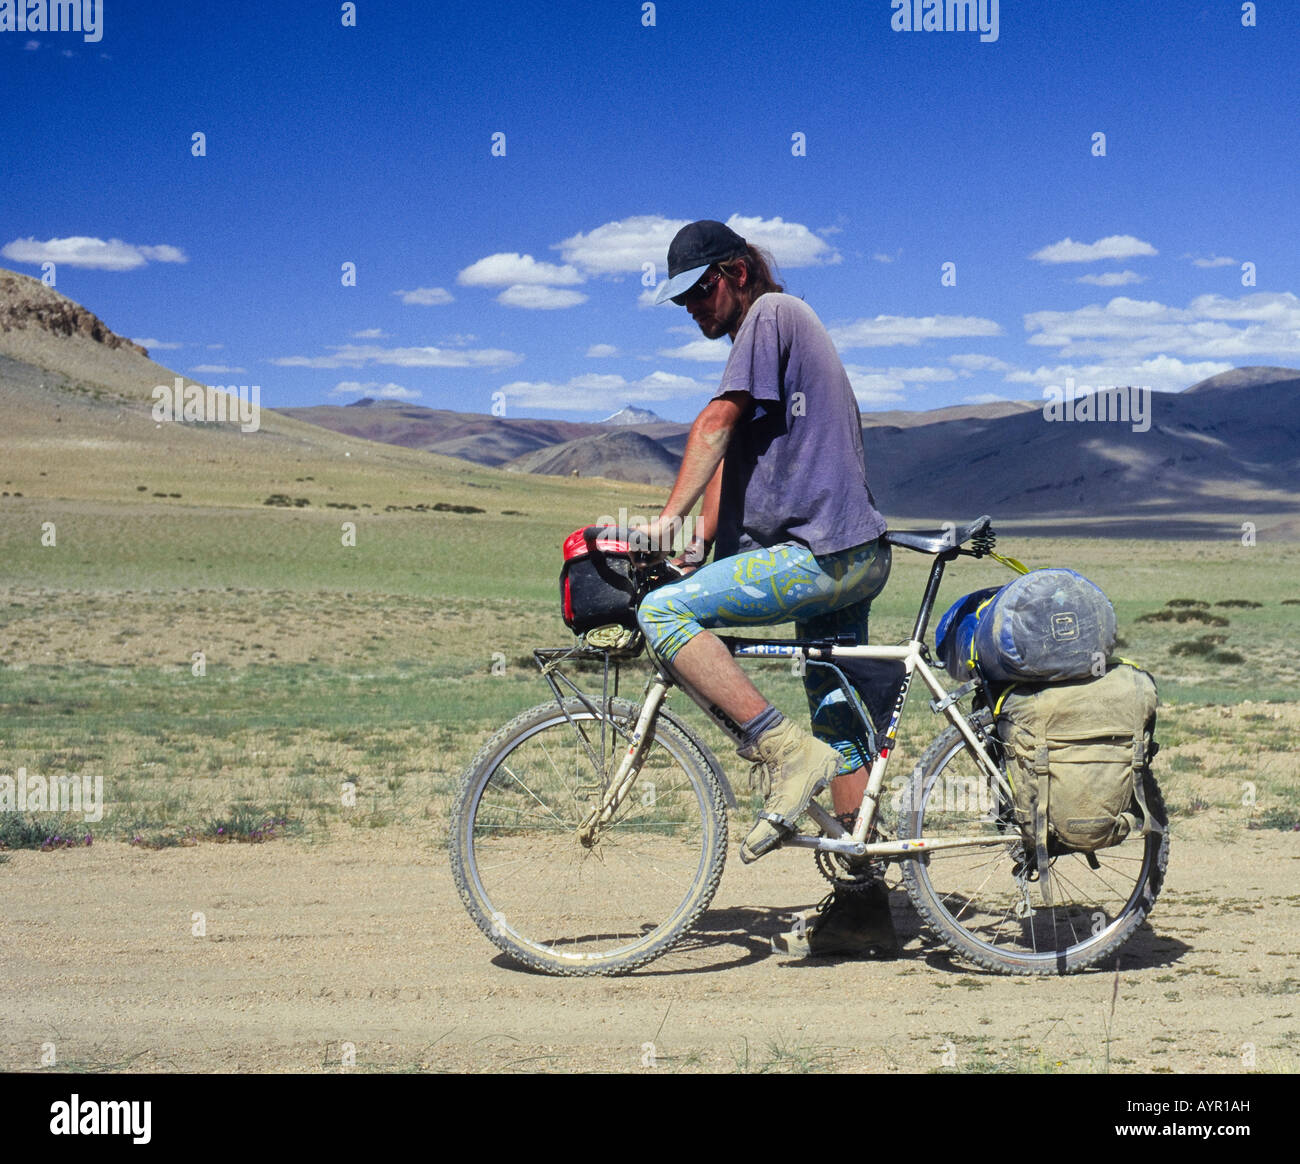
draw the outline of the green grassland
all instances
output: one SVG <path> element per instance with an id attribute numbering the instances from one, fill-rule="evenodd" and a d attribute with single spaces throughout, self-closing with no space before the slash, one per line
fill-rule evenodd
<path id="1" fill-rule="evenodd" d="M 572 642 L 558 614 L 559 543 L 572 529 L 607 513 L 654 513 L 661 495 L 646 486 L 519 476 L 467 467 L 430 473 L 422 491 L 348 468 L 345 486 L 285 470 L 283 491 L 308 505 L 203 504 L 190 477 L 165 490 L 143 476 L 112 499 L 81 499 L 72 488 L 0 499 L 0 774 L 103 775 L 108 811 L 91 834 L 158 845 L 188 840 L 242 806 L 249 819 L 290 819 L 310 839 L 326 839 L 334 828 L 408 824 L 439 829 L 459 773 L 490 730 L 549 695 L 531 662 L 531 648 Z M 1018 538 L 1004 529 L 998 547 L 1032 565 L 1070 565 L 1099 582 L 1117 606 L 1123 654 L 1149 668 L 1160 682 L 1170 799 L 1189 813 L 1236 802 L 1243 779 L 1258 783 L 1258 812 L 1283 826 L 1297 801 L 1288 726 L 1265 709 L 1244 738 L 1218 715 L 1221 706 L 1294 700 L 1300 675 L 1300 544 Z M 872 640 L 900 642 L 910 631 L 929 559 L 898 550 L 889 586 L 873 608 Z M 1011 577 L 996 563 L 962 560 L 951 567 L 939 603 Z M 759 664 L 755 679 L 788 712 L 802 709 L 802 686 L 785 665 Z M 901 774 L 936 728 L 918 696 L 903 724 L 913 734 L 898 754 Z M 744 768 L 679 694 L 672 704 L 711 741 L 736 779 Z M 646 673 L 640 661 L 623 676 L 623 693 L 634 695 Z M 438 501 L 483 512 L 433 512 Z M 355 523 L 355 545 L 346 544 L 346 522 Z M 41 542 L 52 522 L 55 545 Z"/>

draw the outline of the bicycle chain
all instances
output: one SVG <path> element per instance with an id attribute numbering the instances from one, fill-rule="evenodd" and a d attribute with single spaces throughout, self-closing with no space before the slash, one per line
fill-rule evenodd
<path id="1" fill-rule="evenodd" d="M 844 854 L 815 850 L 814 857 L 818 871 L 837 890 L 852 891 L 863 890 L 878 881 L 883 881 L 886 868 L 886 862 L 854 858 Z M 878 830 L 873 829 L 868 840 L 873 843 L 881 839 Z"/>

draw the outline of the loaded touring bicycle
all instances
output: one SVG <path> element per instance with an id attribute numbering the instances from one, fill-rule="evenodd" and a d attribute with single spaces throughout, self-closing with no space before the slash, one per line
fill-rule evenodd
<path id="1" fill-rule="evenodd" d="M 1135 726 L 1087 723 L 1091 684 L 1128 667 L 1103 660 L 1103 675 L 1047 684 L 996 684 L 976 665 L 956 672 L 970 677 L 950 691 L 926 645 L 927 628 L 946 568 L 960 557 L 991 556 L 1023 572 L 1025 567 L 997 554 L 988 516 L 957 529 L 888 532 L 890 546 L 933 558 L 910 638 L 896 647 L 840 641 L 720 636 L 737 659 L 789 659 L 794 666 L 831 668 L 859 723 L 864 753 L 874 758 L 855 827 L 848 831 L 814 798 L 803 830 L 786 837 L 782 847 L 812 849 L 820 871 L 836 886 L 861 887 L 896 866 L 911 901 L 931 932 L 961 957 L 997 973 L 1058 974 L 1081 970 L 1113 954 L 1143 922 L 1161 889 L 1169 845 L 1162 800 L 1149 766 L 1155 695 Z M 721 764 L 697 734 L 664 704 L 677 680 L 656 664 L 637 700 L 619 696 L 620 669 L 645 650 L 634 613 L 643 594 L 674 576 L 660 555 L 635 554 L 624 531 L 591 527 L 568 540 L 562 587 L 567 622 L 584 632 L 574 646 L 533 651 L 553 698 L 512 719 L 486 742 L 463 776 L 453 809 L 449 844 L 453 874 L 464 905 L 483 933 L 514 960 L 536 970 L 559 975 L 611 975 L 635 970 L 680 944 L 704 914 L 722 878 L 733 792 Z M 1085 732 L 1040 747 L 1041 780 L 1006 714 L 1007 702 L 1046 691 L 1066 696 Z M 1112 827 L 1103 839 L 1081 841 L 1047 810 L 1069 791 L 1071 774 L 1102 771 L 1121 775 L 1122 801 L 1100 810 Z M 893 753 L 917 693 L 947 723 L 903 780 L 888 784 Z M 1053 622 L 1067 639 L 1080 625 L 1059 616 Z M 735 726 L 713 708 L 714 720 L 735 739 Z M 1083 760 L 1072 770 L 1057 760 Z M 595 675 L 593 690 L 578 681 Z"/>

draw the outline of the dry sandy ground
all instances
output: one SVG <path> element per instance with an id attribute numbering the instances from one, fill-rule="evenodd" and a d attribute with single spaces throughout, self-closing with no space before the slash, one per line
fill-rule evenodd
<path id="1" fill-rule="evenodd" d="M 1105 1071 L 1132 1072 L 1290 1072 L 1297 1066 L 1296 911 L 1300 832 L 1249 831 L 1203 816 L 1175 831 L 1167 883 L 1151 923 L 1126 946 L 1112 1017 L 1113 970 L 1048 980 L 1000 977 L 951 961 L 923 936 L 902 890 L 892 896 L 904 954 L 894 962 L 792 961 L 767 953 L 766 940 L 795 909 L 815 902 L 823 885 L 806 853 L 778 853 L 749 868 L 733 858 L 696 939 L 634 975 L 623 979 L 556 980 L 515 969 L 471 925 L 455 893 L 440 839 L 400 829 L 342 829 L 324 844 L 295 841 L 143 851 L 115 843 L 50 853 L 16 851 L 0 868 L 0 1070 L 69 1070 L 338 1072 L 352 1044 L 356 1070 L 633 1071 L 811 1069 L 885 1071 L 1032 1069 Z M 203 913 L 207 934 L 194 937 L 194 913 Z"/>

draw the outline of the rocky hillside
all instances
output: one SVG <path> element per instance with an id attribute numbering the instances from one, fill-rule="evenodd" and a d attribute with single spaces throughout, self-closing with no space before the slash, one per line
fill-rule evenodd
<path id="1" fill-rule="evenodd" d="M 66 337 L 82 336 L 111 350 L 128 349 L 146 357 L 149 351 L 130 340 L 116 334 L 93 313 L 34 278 L 6 270 L 0 270 L 0 332 L 31 331 Z"/>

